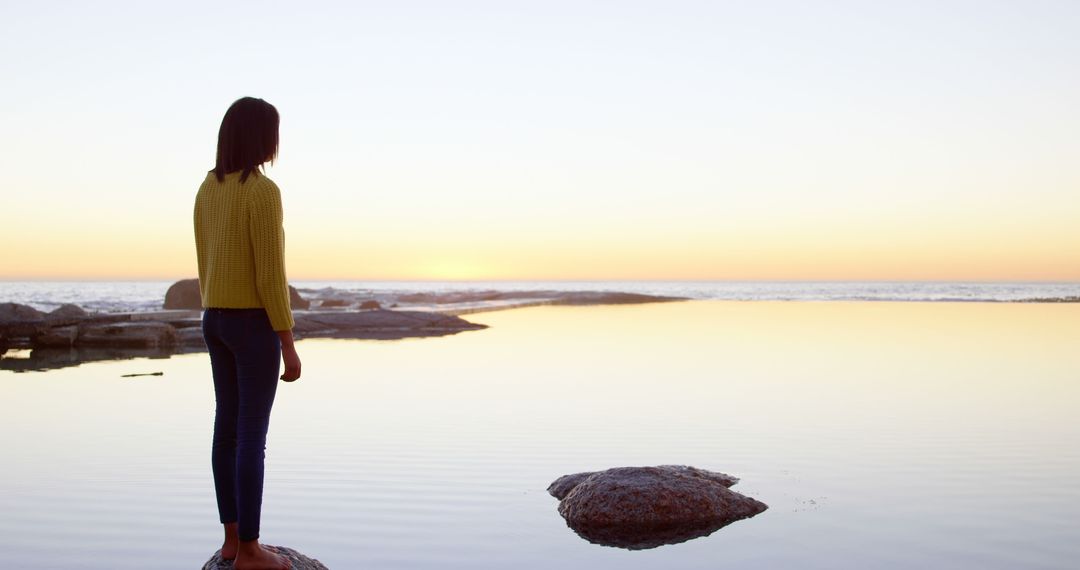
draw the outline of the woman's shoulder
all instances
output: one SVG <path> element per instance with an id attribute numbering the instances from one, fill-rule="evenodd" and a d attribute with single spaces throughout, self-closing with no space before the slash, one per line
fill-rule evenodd
<path id="1" fill-rule="evenodd" d="M 275 182 L 265 174 L 253 172 L 248 181 L 251 186 L 251 193 L 256 196 L 263 195 L 280 196 L 280 190 Z"/>
<path id="2" fill-rule="evenodd" d="M 208 172 L 199 185 L 196 196 L 202 198 L 213 186 L 219 184 L 213 171 Z"/>
<path id="3" fill-rule="evenodd" d="M 258 206 L 272 207 L 279 210 L 281 206 L 281 194 L 279 188 L 273 180 L 261 173 L 257 174 L 253 173 L 245 185 L 249 185 L 248 196 L 251 203 Z"/>
<path id="4" fill-rule="evenodd" d="M 258 185 L 262 187 L 271 188 L 276 191 L 280 189 L 271 178 L 260 172 L 253 172 L 252 175 Z"/>

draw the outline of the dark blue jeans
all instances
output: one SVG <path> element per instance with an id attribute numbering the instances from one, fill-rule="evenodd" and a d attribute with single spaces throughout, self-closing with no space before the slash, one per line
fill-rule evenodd
<path id="1" fill-rule="evenodd" d="M 210 355 L 216 398 L 216 406 L 212 450 L 212 467 L 220 520 L 224 523 L 238 522 L 239 539 L 246 541 L 259 538 L 264 472 L 265 445 L 271 411 L 279 378 L 280 358 L 280 340 L 263 308 L 245 309 L 207 308 L 203 312 L 202 331 Z"/>

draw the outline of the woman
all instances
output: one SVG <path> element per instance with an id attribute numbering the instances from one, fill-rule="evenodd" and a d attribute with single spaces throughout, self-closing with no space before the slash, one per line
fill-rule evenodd
<path id="1" fill-rule="evenodd" d="M 279 188 L 260 171 L 264 163 L 273 161 L 277 153 L 279 118 L 276 108 L 261 99 L 246 97 L 234 102 L 223 118 L 219 132 L 216 163 L 200 187 L 194 205 L 194 226 L 203 314 L 202 331 L 210 356 L 216 400 L 212 453 L 212 467 L 219 515 L 226 535 L 220 556 L 234 560 L 236 570 L 273 570 L 290 568 L 288 560 L 258 543 L 263 485 L 265 441 L 282 357 L 286 368 L 280 379 L 289 382 L 299 379 L 301 366 L 292 337 L 293 320 L 284 265 L 283 216 Z"/>

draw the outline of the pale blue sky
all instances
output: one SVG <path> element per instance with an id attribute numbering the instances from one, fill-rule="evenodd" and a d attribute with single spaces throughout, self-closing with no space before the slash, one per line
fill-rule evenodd
<path id="1" fill-rule="evenodd" d="M 637 260 L 656 267 L 654 278 L 853 278 L 954 277 L 1080 278 L 1080 243 L 1077 159 L 1080 148 L 1080 2 L 508 2 L 330 2 L 326 3 L 5 2 L 1 10 L 0 184 L 6 211 L 18 214 L 0 233 L 5 244 L 29 230 L 65 225 L 19 253 L 0 276 L 50 275 L 46 262 L 87 272 L 76 260 L 99 259 L 105 275 L 188 275 L 191 195 L 212 163 L 217 126 L 227 105 L 244 94 L 266 98 L 282 112 L 282 156 L 270 172 L 285 194 L 290 273 L 299 277 L 421 277 L 433 267 L 467 267 L 474 277 L 643 277 L 626 269 Z M 510 248 L 534 255 L 550 245 L 563 253 L 538 262 L 534 275 L 510 263 Z M 832 269 L 819 274 L 794 261 L 835 252 Z M 944 271 L 984 247 L 1000 250 L 954 275 Z M 883 264 L 881 256 L 894 256 L 894 272 L 859 274 L 851 268 Z M 326 251 L 344 252 L 333 272 Z"/>

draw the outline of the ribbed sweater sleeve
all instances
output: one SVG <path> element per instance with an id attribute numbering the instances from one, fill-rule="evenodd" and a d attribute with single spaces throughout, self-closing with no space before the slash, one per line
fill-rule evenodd
<path id="1" fill-rule="evenodd" d="M 249 208 L 249 225 L 254 264 L 256 290 L 275 331 L 291 330 L 294 326 L 284 262 L 284 243 L 283 212 L 279 188 L 271 181 L 264 178 L 265 184 L 253 192 Z"/>

